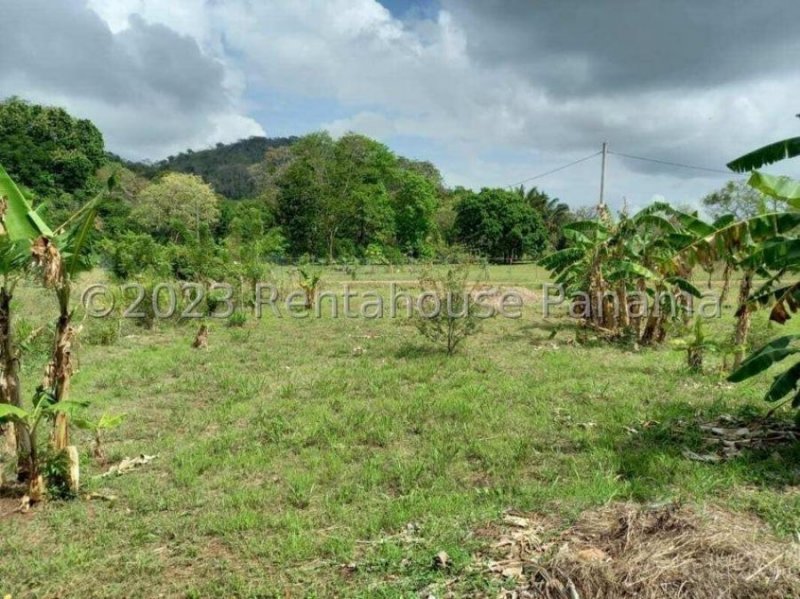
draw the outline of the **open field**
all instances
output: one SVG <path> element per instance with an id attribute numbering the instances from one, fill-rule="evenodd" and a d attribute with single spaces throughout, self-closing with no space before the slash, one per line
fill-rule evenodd
<path id="1" fill-rule="evenodd" d="M 449 579 L 458 578 L 457 596 L 497 592 L 497 581 L 484 575 L 473 557 L 487 542 L 478 532 L 500 521 L 506 510 L 541 513 L 569 524 L 583 511 L 617 501 L 652 502 L 675 501 L 758 515 L 780 536 L 788 538 L 800 530 L 800 446 L 784 444 L 765 451 L 746 451 L 731 461 L 707 464 L 685 458 L 684 449 L 703 452 L 698 423 L 726 414 L 750 418 L 768 411 L 762 399 L 769 376 L 734 386 L 724 382 L 720 356 L 709 357 L 705 375 L 687 375 L 684 353 L 668 348 L 641 350 L 592 342 L 576 344 L 573 323 L 564 318 L 542 320 L 539 305 L 526 307 L 520 320 L 493 318 L 452 358 L 426 342 L 403 320 L 278 318 L 268 313 L 239 329 L 212 322 L 208 352 L 190 348 L 197 326 L 164 324 L 151 333 L 126 323 L 122 338 L 110 346 L 87 343 L 95 323 L 88 322 L 79 355 L 84 366 L 74 380 L 74 397 L 93 401 L 92 412 L 126 413 L 122 427 L 107 434 L 108 462 L 144 453 L 158 456 L 152 463 L 121 477 L 92 478 L 105 469 L 83 454 L 84 491 L 116 496 L 116 501 L 48 502 L 30 513 L 0 516 L 0 593 L 15 597 L 414 597 L 437 592 Z M 488 268 L 488 282 L 538 290 L 545 276 L 531 265 Z M 354 283 L 415 279 L 415 273 L 364 268 Z M 733 329 L 730 309 L 723 320 L 709 325 L 709 334 L 723 340 Z M 769 338 L 765 313 L 754 315 L 754 344 Z M 33 356 L 25 370 L 26 389 L 36 386 L 42 365 Z M 448 571 L 432 568 L 433 557 L 444 550 L 452 562 Z M 38 307 L 21 295 L 20 310 L 35 322 Z M 341 273 L 325 273 L 330 290 L 348 279 Z"/>

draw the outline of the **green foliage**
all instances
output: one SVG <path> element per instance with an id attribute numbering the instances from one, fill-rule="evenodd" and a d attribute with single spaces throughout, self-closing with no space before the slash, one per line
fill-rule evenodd
<path id="1" fill-rule="evenodd" d="M 165 246 L 158 244 L 151 235 L 144 233 L 126 232 L 114 239 L 105 239 L 101 242 L 99 247 L 104 259 L 104 263 L 114 275 L 121 280 L 127 280 L 146 272 L 150 272 L 166 274 L 171 269 L 167 260 L 168 250 Z"/>
<path id="2" fill-rule="evenodd" d="M 697 316 L 692 327 L 692 335 L 686 338 L 674 340 L 672 345 L 676 348 L 687 352 L 687 365 L 690 372 L 697 373 L 702 372 L 704 356 L 706 352 L 715 352 L 720 349 L 718 344 L 706 337 L 703 327 L 703 319 Z"/>
<path id="3" fill-rule="evenodd" d="M 322 274 L 320 270 L 314 269 L 307 266 L 298 268 L 299 280 L 299 285 L 305 294 L 305 309 L 309 310 L 313 307 L 316 300 L 318 290 L 322 281 Z"/>
<path id="4" fill-rule="evenodd" d="M 557 198 L 551 198 L 547 193 L 534 187 L 527 191 L 521 186 L 517 191 L 541 217 L 548 232 L 548 246 L 555 250 L 565 248 L 566 240 L 563 233 L 563 227 L 574 220 L 574 216 L 570 210 L 568 205 L 562 202 Z"/>
<path id="5" fill-rule="evenodd" d="M 427 254 L 426 246 L 435 230 L 434 216 L 437 205 L 437 198 L 436 189 L 431 181 L 420 174 L 410 171 L 401 171 L 398 175 L 397 190 L 394 197 L 395 222 L 397 244 L 409 254 L 417 257 Z"/>
<path id="6" fill-rule="evenodd" d="M 247 322 L 247 313 L 242 310 L 236 310 L 227 320 L 227 325 L 230 327 L 237 327 L 239 328 L 244 327 Z"/>
<path id="7" fill-rule="evenodd" d="M 800 282 L 783 283 L 785 273 L 796 273 L 800 267 L 800 242 L 797 238 L 797 230 L 800 225 L 800 212 L 793 211 L 752 218 L 730 226 L 746 233 L 750 241 L 747 254 L 742 261 L 749 268 L 762 274 L 768 279 L 749 299 L 747 304 L 741 310 L 767 303 L 772 303 L 770 319 L 783 325 L 800 306 Z M 751 354 L 729 377 L 730 382 L 739 382 L 760 374 L 775 364 L 800 351 L 794 344 L 798 335 L 788 335 L 773 340 Z M 800 137 L 771 144 L 734 161 L 727 166 L 737 171 L 750 170 L 782 159 L 800 155 Z M 787 202 L 792 209 L 800 208 L 800 183 L 787 177 L 776 177 L 755 171 L 751 174 L 749 184 L 761 192 L 779 200 Z M 800 395 L 797 391 L 800 380 L 800 361 L 776 376 L 765 397 L 768 402 L 779 402 L 791 393 L 792 408 L 800 408 Z"/>
<path id="8" fill-rule="evenodd" d="M 272 149 L 286 147 L 295 142 L 297 138 L 275 138 L 252 137 L 229 144 L 217 144 L 214 148 L 198 151 L 187 151 L 168 158 L 153 165 L 133 165 L 136 170 L 150 177 L 169 172 L 177 172 L 197 175 L 214 188 L 218 193 L 231 200 L 238 200 L 256 197 L 258 189 L 258 179 L 252 168 L 264 158 L 265 153 Z"/>
<path id="9" fill-rule="evenodd" d="M 73 193 L 87 187 L 92 175 L 106 160 L 102 135 L 90 121 L 72 118 L 64 109 L 30 104 L 15 97 L 0 103 L 0 162 L 16 180 L 43 196 L 56 196 L 62 193 Z"/>
<path id="10" fill-rule="evenodd" d="M 707 195 L 702 199 L 702 204 L 714 220 L 733 214 L 735 219 L 739 220 L 751 217 L 765 211 L 765 199 L 763 194 L 744 182 L 729 181 L 722 188 Z"/>
<path id="11" fill-rule="evenodd" d="M 527 255 L 537 256 L 546 246 L 548 234 L 541 217 L 527 201 L 516 192 L 499 189 L 490 189 L 486 188 L 477 194 L 466 191 L 456 207 L 457 213 L 455 223 L 457 240 L 477 252 L 491 259 L 500 260 L 509 264 Z"/>
<path id="12" fill-rule="evenodd" d="M 770 144 L 749 153 L 730 162 L 727 166 L 735 172 L 748 172 L 779 161 L 793 157 L 800 156 L 800 137 L 795 137 Z"/>
<path id="13" fill-rule="evenodd" d="M 14 181 L 8 174 L 0 162 L 0 197 L 5 203 L 5 214 L 2 218 L 2 224 L 7 238 L 12 241 L 25 239 L 29 240 L 42 235 L 50 235 L 53 233 L 33 209 L 22 194 Z"/>
<path id="14" fill-rule="evenodd" d="M 663 304 L 678 291 L 699 298 L 702 293 L 689 281 L 692 268 L 700 259 L 697 255 L 692 259 L 676 255 L 677 246 L 694 241 L 715 229 L 692 215 L 680 212 L 666 204 L 655 204 L 630 217 L 623 215 L 617 223 L 606 214 L 596 220 L 576 221 L 564 226 L 563 231 L 568 247 L 539 260 L 539 264 L 551 271 L 556 283 L 563 285 L 567 294 L 585 303 L 585 309 L 581 310 L 586 322 L 614 336 L 635 334 L 640 343 L 649 344 L 662 341 L 666 335 L 665 319 L 679 315 L 677 310 L 665 309 Z M 631 297 L 637 304 L 648 301 L 646 294 L 653 299 L 649 306 L 638 306 L 635 311 L 631 310 Z M 648 313 L 645 321 L 640 312 Z"/>
<path id="15" fill-rule="evenodd" d="M 432 270 L 424 273 L 419 282 L 422 292 L 423 302 L 414 313 L 414 322 L 417 329 L 424 337 L 435 343 L 444 345 L 448 355 L 452 355 L 465 339 L 479 330 L 481 322 L 483 308 L 471 298 L 472 290 L 469 284 L 469 272 L 467 266 L 462 265 L 448 268 L 444 274 Z"/>
<path id="16" fill-rule="evenodd" d="M 44 474 L 43 469 L 45 461 L 42 454 L 38 451 L 37 434 L 42 423 L 53 420 L 57 414 L 77 415 L 86 407 L 87 403 L 71 401 L 57 401 L 52 394 L 39 390 L 34 398 L 32 407 L 28 409 L 10 404 L 0 403 L 0 424 L 9 421 L 22 428 L 27 432 L 31 440 L 31 453 L 27 457 L 30 463 L 31 480 L 35 481 L 39 474 Z"/>
<path id="17" fill-rule="evenodd" d="M 785 176 L 775 176 L 755 171 L 747 182 L 753 188 L 770 197 L 787 202 L 791 206 L 796 209 L 800 208 L 800 182 L 794 180 Z"/>
<path id="18" fill-rule="evenodd" d="M 218 199 L 212 188 L 196 175 L 168 173 L 159 180 L 151 184 L 140 193 L 131 217 L 148 231 L 166 240 L 179 241 L 186 241 L 193 236 L 197 238 L 201 233 L 202 226 L 210 229 L 219 219 Z"/>

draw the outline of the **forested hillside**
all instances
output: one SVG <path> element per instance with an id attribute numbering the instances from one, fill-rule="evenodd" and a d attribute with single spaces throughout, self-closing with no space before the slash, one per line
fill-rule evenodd
<path id="1" fill-rule="evenodd" d="M 421 261 L 485 260 L 509 263 L 539 257 L 544 251 L 563 246 L 562 227 L 574 217 L 567 206 L 538 189 L 449 189 L 435 164 L 397 155 L 386 145 L 354 132 L 335 139 L 323 131 L 299 137 L 270 139 L 255 137 L 198 151 L 189 150 L 156 163 L 132 163 L 105 151 L 102 134 L 91 122 L 74 118 L 62 109 L 40 106 L 13 99 L 0 103 L 0 162 L 23 188 L 39 212 L 51 222 L 60 223 L 111 182 L 112 189 L 100 208 L 101 225 L 95 246 L 97 258 L 121 278 L 148 273 L 166 274 L 180 278 L 220 278 L 235 264 L 260 264 L 270 261 L 393 264 Z"/>
<path id="2" fill-rule="evenodd" d="M 281 138 L 252 137 L 229 144 L 218 143 L 215 147 L 196 151 L 189 150 L 155 163 L 127 163 L 131 170 L 149 178 L 165 172 L 179 172 L 199 175 L 220 194 L 230 199 L 241 199 L 250 197 L 256 192 L 257 181 L 248 168 L 262 161 L 267 150 L 288 146 L 296 141 L 297 137 Z"/>

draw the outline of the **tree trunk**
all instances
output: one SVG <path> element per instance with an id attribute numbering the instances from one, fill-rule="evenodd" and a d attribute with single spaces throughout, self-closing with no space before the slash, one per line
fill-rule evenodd
<path id="1" fill-rule="evenodd" d="M 649 311 L 647 320 L 640 341 L 641 345 L 651 345 L 658 342 L 663 339 L 663 308 L 661 305 L 661 295 L 663 292 L 663 288 L 657 287 L 654 294 L 653 306 Z"/>
<path id="2" fill-rule="evenodd" d="M 616 308 L 619 312 L 617 320 L 620 328 L 626 329 L 630 326 L 630 322 L 628 300 L 627 290 L 624 282 L 620 282 L 617 291 L 617 304 Z"/>
<path id="3" fill-rule="evenodd" d="M 0 402 L 9 403 L 18 407 L 22 407 L 19 374 L 19 363 L 14 344 L 10 307 L 12 296 L 5 287 L 0 289 L 0 355 L 2 359 L 0 378 Z M 20 426 L 8 427 L 14 432 L 17 458 L 17 478 L 19 482 L 27 481 L 30 476 L 30 467 L 31 441 L 27 430 Z"/>
<path id="4" fill-rule="evenodd" d="M 752 270 L 748 270 L 744 274 L 740 285 L 738 307 L 737 311 L 738 315 L 736 327 L 734 335 L 734 360 L 733 369 L 736 370 L 740 365 L 744 358 L 746 345 L 751 323 L 751 317 L 749 308 L 747 304 L 747 300 L 750 296 L 754 274 Z"/>
<path id="5" fill-rule="evenodd" d="M 75 332 L 70 323 L 69 303 L 69 286 L 65 284 L 63 288 L 59 290 L 60 315 L 57 323 L 55 340 L 52 361 L 48 368 L 47 380 L 50 384 L 45 386 L 52 389 L 56 402 L 67 401 L 69 394 L 71 377 L 73 372 L 71 350 Z M 53 449 L 57 452 L 65 450 L 69 445 L 69 420 L 67 414 L 59 412 L 56 416 L 53 434 Z"/>
<path id="6" fill-rule="evenodd" d="M 723 306 L 727 297 L 729 291 L 730 285 L 731 266 L 730 263 L 726 262 L 723 272 L 723 286 L 720 294 L 719 301 L 719 305 Z"/>

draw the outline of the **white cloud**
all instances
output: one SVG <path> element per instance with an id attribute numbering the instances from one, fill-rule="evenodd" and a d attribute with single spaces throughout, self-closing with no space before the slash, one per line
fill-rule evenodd
<path id="1" fill-rule="evenodd" d="M 713 0 L 688 23 L 682 17 L 695 5 L 683 0 L 660 12 L 651 7 L 627 11 L 624 20 L 614 18 L 609 6 L 602 11 L 584 3 L 470 3 L 448 0 L 434 17 L 400 21 L 375 0 L 226 0 L 88 0 L 119 40 L 138 28 L 150 36 L 136 47 L 148 47 L 171 31 L 197 41 L 204 61 L 217 66 L 221 74 L 205 81 L 190 75 L 177 83 L 168 78 L 145 78 L 152 91 L 133 101 L 91 103 L 74 91 L 63 90 L 64 101 L 93 114 L 113 142 L 142 154 L 258 133 L 262 129 L 242 108 L 241 96 L 269 103 L 272 93 L 335 106 L 346 116 L 320 119 L 319 126 L 339 135 L 351 129 L 386 140 L 410 137 L 429 141 L 429 158 L 441 164 L 450 182 L 471 185 L 511 183 L 592 152 L 606 139 L 616 151 L 720 168 L 730 158 L 781 135 L 790 127 L 800 77 L 786 67 L 793 40 L 769 41 L 745 27 L 748 19 L 769 25 L 770 11 L 730 12 L 722 0 Z M 647 198 L 658 191 L 677 201 L 689 201 L 718 184 L 718 177 L 613 158 L 609 197 Z M 569 170 L 537 182 L 577 204 L 593 202 L 597 186 L 590 171 Z M 180 104 L 186 89 L 201 109 L 185 111 L 167 110 L 170 103 Z M 797 6 L 786 0 L 774 11 L 784 22 Z M 39 82 L 38 89 L 43 96 L 59 88 Z M 160 134 L 140 130 L 150 118 Z M 204 104 L 215 98 L 223 100 L 212 108 Z M 170 29 L 154 30 L 155 22 Z M 759 66 L 774 57 L 768 69 Z M 575 16 L 564 20 L 563 10 Z"/>
<path id="2" fill-rule="evenodd" d="M 126 16 L 113 31 L 99 16 L 77 0 L 52 3 L 45 0 L 29 0 L 25 3 L 0 0 L 3 18 L 0 22 L 0 97 L 15 95 L 40 103 L 61 105 L 76 115 L 93 120 L 103 132 L 109 149 L 132 158 L 159 158 L 191 146 L 207 145 L 217 141 L 233 141 L 243 136 L 263 134 L 262 126 L 239 110 L 238 96 L 242 89 L 220 61 L 202 52 L 193 37 L 182 35 L 163 25 L 149 23 L 137 14 Z"/>

